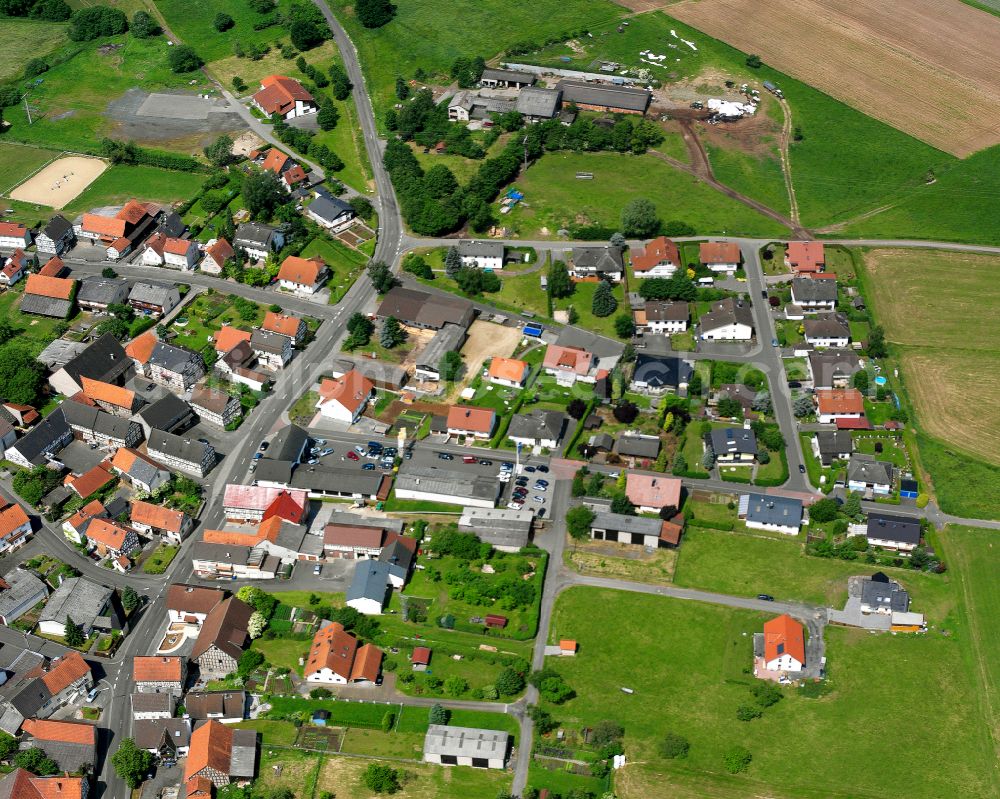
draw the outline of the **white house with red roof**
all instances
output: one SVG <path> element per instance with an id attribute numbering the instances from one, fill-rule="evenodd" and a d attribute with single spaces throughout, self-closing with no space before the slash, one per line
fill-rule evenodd
<path id="1" fill-rule="evenodd" d="M 681 495 L 682 481 L 678 478 L 664 476 L 660 474 L 644 474 L 629 472 L 627 476 L 626 487 L 626 495 L 639 512 L 657 513 L 664 507 L 679 509 L 681 505 Z"/>
<path id="2" fill-rule="evenodd" d="M 594 370 L 596 363 L 594 354 L 580 348 L 563 346 L 552 344 L 547 348 L 543 361 L 543 368 L 546 373 L 556 378 L 558 384 L 569 386 L 578 381 L 592 383 L 597 379 Z"/>
<path id="3" fill-rule="evenodd" d="M 267 116 L 277 114 L 286 120 L 317 113 L 318 105 L 312 95 L 297 81 L 286 76 L 270 75 L 262 79 L 260 90 L 252 96 L 251 103 Z"/>
<path id="4" fill-rule="evenodd" d="M 223 506 L 227 520 L 234 523 L 257 524 L 275 514 L 294 524 L 299 524 L 308 512 L 308 491 L 301 489 L 288 489 L 271 487 L 228 484 L 224 490 Z"/>
<path id="5" fill-rule="evenodd" d="M 277 277 L 279 288 L 297 293 L 312 294 L 319 290 L 329 275 L 329 270 L 325 262 L 320 257 L 306 258 L 295 256 L 288 256 L 282 263 Z"/>
<path id="6" fill-rule="evenodd" d="M 802 671 L 806 663 L 804 633 L 802 625 L 786 613 L 766 622 L 763 626 L 763 634 L 754 634 L 755 662 L 755 676 L 768 677 L 782 676 L 788 673 L 797 673 Z M 771 674 L 761 674 L 762 670 Z"/>
<path id="7" fill-rule="evenodd" d="M 671 240 L 662 236 L 648 242 L 644 250 L 632 253 L 632 261 L 633 273 L 636 278 L 671 277 L 681 265 L 681 259 L 677 245 Z"/>
<path id="8" fill-rule="evenodd" d="M 0 222 L 0 249 L 28 248 L 32 242 L 32 236 L 31 232 L 25 225 L 11 222 Z"/>
<path id="9" fill-rule="evenodd" d="M 31 525 L 30 518 L 19 504 L 4 504 L 0 508 L 0 555 L 18 548 L 26 542 L 31 532 Z"/>
<path id="10" fill-rule="evenodd" d="M 374 383 L 356 370 L 353 369 L 338 378 L 323 378 L 319 390 L 320 398 L 315 406 L 324 418 L 354 424 L 362 414 L 369 400 L 374 394 Z"/>
<path id="11" fill-rule="evenodd" d="M 235 257 L 235 251 L 229 242 L 223 238 L 209 240 L 205 248 L 205 253 L 200 265 L 201 270 L 210 274 L 220 274 L 227 260 L 229 260 Z"/>

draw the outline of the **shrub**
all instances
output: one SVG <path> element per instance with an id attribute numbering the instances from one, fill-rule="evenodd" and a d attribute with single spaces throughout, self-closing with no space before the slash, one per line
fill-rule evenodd
<path id="1" fill-rule="evenodd" d="M 225 13 L 219 12 L 215 17 L 213 21 L 213 27 L 220 32 L 224 32 L 234 27 L 235 23 L 232 17 Z"/>
<path id="2" fill-rule="evenodd" d="M 762 713 L 760 708 L 749 705 L 740 705 L 736 711 L 736 716 L 738 720 L 748 722 L 761 717 Z"/>
<path id="3" fill-rule="evenodd" d="M 173 73 L 184 73 L 193 71 L 199 69 L 203 63 L 202 59 L 196 53 L 193 48 L 187 45 L 177 45 L 169 49 L 168 58 L 168 63 Z"/>
<path id="4" fill-rule="evenodd" d="M 24 78 L 28 79 L 33 78 L 49 70 L 49 64 L 42 58 L 33 58 L 28 61 L 24 68 Z"/>
<path id="5" fill-rule="evenodd" d="M 744 771 L 749 765 L 752 760 L 752 755 L 750 751 L 743 747 L 737 746 L 729 749 L 725 754 L 723 760 L 724 766 L 729 773 L 734 774 Z"/>
<path id="6" fill-rule="evenodd" d="M 670 759 L 679 759 L 686 758 L 690 748 L 690 745 L 687 739 L 680 735 L 672 732 L 667 732 L 660 744 L 659 749 L 661 756 Z"/>

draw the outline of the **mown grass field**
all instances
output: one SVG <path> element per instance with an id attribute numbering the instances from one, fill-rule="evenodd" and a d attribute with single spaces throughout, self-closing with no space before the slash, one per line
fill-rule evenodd
<path id="1" fill-rule="evenodd" d="M 496 770 L 437 766 L 428 764 L 389 762 L 385 763 L 401 771 L 403 775 L 403 788 L 392 795 L 398 799 L 466 799 L 470 797 L 496 797 L 501 788 L 510 788 L 511 777 L 508 773 Z M 370 761 L 356 758 L 329 757 L 324 760 L 316 785 L 318 791 L 329 791 L 338 797 L 350 797 L 354 799 L 369 799 L 384 795 L 371 792 L 361 782 L 361 774 Z"/>
<path id="2" fill-rule="evenodd" d="M 205 174 L 167 170 L 149 166 L 115 165 L 106 170 L 64 209 L 64 213 L 73 214 L 98 206 L 122 203 L 131 198 L 166 203 L 185 201 L 198 191 L 205 179 Z"/>
<path id="3" fill-rule="evenodd" d="M 19 18 L 2 17 L 0 21 L 0 81 L 22 78 L 25 63 L 33 57 L 44 58 L 58 49 L 66 43 L 66 23 L 52 22 Z M 31 54 L 27 54 L 25 46 L 30 41 Z"/>
<path id="4" fill-rule="evenodd" d="M 17 330 L 18 334 L 10 343 L 25 347 L 35 356 L 58 336 L 57 333 L 65 321 L 46 317 L 24 314 L 19 309 L 25 283 L 21 281 L 18 285 L 0 295 L 0 319 L 4 319 Z"/>
<path id="5" fill-rule="evenodd" d="M 0 142 L 0 172 L 3 176 L 0 191 L 8 192 L 14 188 L 43 166 L 60 155 L 60 151 L 8 142 Z"/>
<path id="6" fill-rule="evenodd" d="M 633 765 L 615 780 L 616 793 L 626 799 L 651 796 L 710 797 L 762 796 L 809 799 L 821 797 L 896 796 L 932 799 L 943 796 L 990 797 L 997 791 L 993 753 L 977 697 L 980 687 L 966 657 L 967 643 L 936 628 L 924 636 L 875 636 L 861 631 L 827 628 L 828 685 L 826 694 L 814 699 L 786 687 L 784 699 L 750 724 L 735 720 L 735 707 L 748 701 L 751 678 L 742 671 L 750 663 L 751 637 L 766 617 L 761 614 L 666 598 L 579 587 L 570 589 L 557 600 L 550 640 L 568 637 L 579 641 L 579 654 L 574 659 L 549 659 L 578 696 L 552 711 L 563 725 L 580 726 L 606 719 L 618 721 L 626 730 L 625 749 Z M 690 740 L 690 756 L 680 761 L 664 760 L 655 747 L 667 730 Z M 732 776 L 723 771 L 723 753 L 732 746 L 746 746 L 754 757 L 746 773 Z M 935 753 L 927 759 L 902 759 L 897 756 L 900 739 L 915 751 Z M 909 696 L 935 696 L 933 712 L 924 703 L 900 701 L 901 685 Z M 632 696 L 620 692 L 621 685 L 634 689 Z"/>
<path id="7" fill-rule="evenodd" d="M 517 209 L 504 219 L 504 223 L 512 226 L 524 237 L 539 235 L 554 236 L 558 229 L 574 224 L 594 224 L 616 229 L 620 226 L 621 211 L 629 201 L 638 197 L 648 198 L 655 204 L 663 222 L 675 220 L 684 221 L 706 235 L 737 231 L 762 237 L 788 235 L 785 228 L 650 155 L 630 156 L 613 153 L 555 153 L 547 154 L 519 178 L 514 186 L 524 192 L 528 208 Z M 576 180 L 576 172 L 593 172 L 593 180 Z"/>

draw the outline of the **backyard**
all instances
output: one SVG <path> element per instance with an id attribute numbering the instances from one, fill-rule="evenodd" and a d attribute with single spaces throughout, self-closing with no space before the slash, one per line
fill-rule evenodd
<path id="1" fill-rule="evenodd" d="M 254 302 L 235 295 L 225 295 L 209 288 L 189 303 L 170 325 L 170 330 L 176 337 L 174 342 L 195 351 L 214 350 L 213 335 L 226 324 L 249 332 L 261 326 L 267 309 Z"/>

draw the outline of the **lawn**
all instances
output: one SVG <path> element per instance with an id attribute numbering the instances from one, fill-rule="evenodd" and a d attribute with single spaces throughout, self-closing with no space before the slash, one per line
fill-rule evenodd
<path id="1" fill-rule="evenodd" d="M 708 478 L 708 472 L 702 467 L 702 458 L 704 454 L 704 440 L 700 431 L 699 423 L 692 423 L 687 425 L 684 432 L 684 438 L 681 450 L 687 462 L 687 471 L 696 474 L 701 474 Z"/>
<path id="2" fill-rule="evenodd" d="M 114 165 L 107 169 L 62 211 L 68 216 L 99 206 L 121 204 L 131 198 L 164 203 L 178 203 L 188 199 L 198 192 L 205 179 L 205 174 L 175 171 L 146 166 L 132 165 Z"/>
<path id="3" fill-rule="evenodd" d="M 8 193 L 32 174 L 50 161 L 59 156 L 60 152 L 43 148 L 6 142 L 0 142 L 0 169 L 3 175 L 3 186 L 0 186 L 0 192 Z M 14 20 L 0 19 L 0 35 L 3 30 L 3 25 Z"/>
<path id="4" fill-rule="evenodd" d="M 628 313 L 628 306 L 625 302 L 623 284 L 613 284 L 613 294 L 618 303 L 617 310 L 609 316 L 603 317 L 596 317 L 592 311 L 593 297 L 600 283 L 594 282 L 577 282 L 573 294 L 569 297 L 553 301 L 555 309 L 566 309 L 572 306 L 578 314 L 578 320 L 576 324 L 580 327 L 616 339 L 614 324 L 615 317 L 620 313 Z M 535 275 L 536 281 L 539 276 Z"/>
<path id="5" fill-rule="evenodd" d="M 303 667 L 299 665 L 299 658 L 308 654 L 311 644 L 310 640 L 296 640 L 289 638 L 276 638 L 268 640 L 262 638 L 253 641 L 253 648 L 263 653 L 268 663 L 274 666 L 287 668 L 301 676 Z"/>
<path id="6" fill-rule="evenodd" d="M 888 434 L 880 434 L 868 432 L 855 435 L 855 450 L 861 453 L 871 455 L 880 460 L 890 462 L 898 468 L 905 469 L 909 466 L 909 460 L 904 442 L 901 437 Z"/>
<path id="7" fill-rule="evenodd" d="M 21 18 L 4 17 L 0 22 L 0 82 L 21 78 L 26 61 L 30 58 L 43 58 L 67 43 L 66 30 L 68 24 Z M 25 43 L 30 41 L 30 55 L 26 55 Z"/>
<path id="8" fill-rule="evenodd" d="M 241 722 L 233 726 L 244 729 L 252 729 L 261 734 L 263 746 L 293 746 L 298 730 L 291 722 L 262 719 L 256 719 Z"/>
<path id="9" fill-rule="evenodd" d="M 573 638 L 580 644 L 578 657 L 548 661 L 578 693 L 576 698 L 552 710 L 563 726 L 577 727 L 610 718 L 624 725 L 626 753 L 633 765 L 616 779 L 616 792 L 626 799 L 670 794 L 685 797 L 727 797 L 746 796 L 817 797 L 902 796 L 931 799 L 943 796 L 993 796 L 996 791 L 993 757 L 976 698 L 980 687 L 969 673 L 962 637 L 946 636 L 935 630 L 924 636 L 874 636 L 860 631 L 827 628 L 829 692 L 818 700 L 785 688 L 784 699 L 750 724 L 735 721 L 735 708 L 749 699 L 750 634 L 759 630 L 765 615 L 653 596 L 577 587 L 564 592 L 556 602 L 550 639 Z M 664 760 L 656 752 L 656 742 L 669 730 L 690 740 L 690 755 L 683 761 Z M 722 768 L 723 752 L 735 745 L 748 747 L 754 758 L 746 774 L 729 777 Z M 933 723 L 928 723 L 926 705 L 899 701 L 900 685 L 907 685 L 907 694 L 938 696 Z M 934 758 L 915 761 L 896 757 L 899 739 L 918 752 L 934 752 Z M 632 688 L 635 694 L 622 694 L 621 686 Z"/>
<path id="10" fill-rule="evenodd" d="M 574 153 L 556 152 L 546 154 L 518 179 L 515 187 L 525 194 L 528 207 L 515 211 L 503 220 L 523 236 L 554 235 L 558 229 L 576 224 L 603 226 L 615 230 L 620 224 L 620 214 L 626 204 L 637 196 L 650 199 L 656 206 L 662 221 L 679 220 L 691 225 L 701 234 L 737 233 L 764 237 L 788 235 L 785 228 L 650 155 L 634 156 L 611 153 Z M 575 179 L 576 172 L 592 172 L 594 180 L 580 181 Z"/>
<path id="11" fill-rule="evenodd" d="M 236 295 L 225 295 L 210 288 L 186 306 L 182 314 L 176 318 L 170 329 L 176 336 L 175 342 L 198 352 L 209 346 L 214 333 L 226 325 L 249 331 L 259 328 L 263 321 L 267 309 L 251 301 L 243 300 L 240 304 L 240 308 L 255 310 L 252 318 L 244 318 L 234 304 L 237 299 Z M 180 319 L 186 320 L 182 326 L 177 323 Z"/>
<path id="12" fill-rule="evenodd" d="M 784 215 L 789 214 L 789 204 L 777 146 L 777 135 L 781 127 L 779 110 L 779 120 L 770 136 L 761 136 L 762 141 L 769 139 L 772 145 L 759 155 L 747 154 L 735 141 L 725 146 L 707 144 L 706 148 L 714 175 L 720 182 Z M 722 136 L 728 138 L 723 125 L 716 128 Z"/>
<path id="13" fill-rule="evenodd" d="M 279 750 L 263 749 L 260 753 L 260 759 L 257 778 L 254 782 L 257 789 L 269 789 L 274 790 L 286 788 L 292 791 L 296 799 L 311 799 L 316 788 L 316 782 L 325 757 L 314 753 L 284 748 Z"/>
<path id="14" fill-rule="evenodd" d="M 392 795 L 398 799 L 468 799 L 472 797 L 490 799 L 498 795 L 500 788 L 510 788 L 511 776 L 507 772 L 491 769 L 478 769 L 466 767 L 447 767 L 413 762 L 375 761 L 393 767 L 401 772 L 403 785 L 401 790 Z M 371 799 L 385 795 L 371 792 L 361 784 L 361 774 L 371 760 L 357 758 L 327 757 L 323 764 L 316 787 L 319 792 L 328 791 L 338 797 L 349 797 L 353 799 Z"/>
<path id="15" fill-rule="evenodd" d="M 423 500 L 398 499 L 394 491 L 385 502 L 384 509 L 387 512 L 434 513 L 461 513 L 462 506 Z"/>
<path id="16" fill-rule="evenodd" d="M 72 319 L 64 321 L 40 316 L 22 314 L 19 309 L 25 283 L 21 281 L 18 285 L 0 295 L 0 318 L 4 319 L 19 332 L 14 341 L 30 350 L 34 356 L 39 353 L 58 336 L 60 331 Z"/>
<path id="17" fill-rule="evenodd" d="M 357 278 L 363 271 L 369 260 L 368 256 L 322 234 L 309 242 L 303 250 L 302 257 L 320 256 L 328 265 L 332 273 L 327 285 L 331 294 L 330 303 L 334 304 L 340 300 L 352 286 Z"/>
<path id="18" fill-rule="evenodd" d="M 825 493 L 829 493 L 838 477 L 845 477 L 846 463 L 838 462 L 842 465 L 824 468 L 814 452 L 812 447 L 813 435 L 808 433 L 800 433 L 800 440 L 810 483 Z"/>
<path id="19" fill-rule="evenodd" d="M 180 547 L 161 543 L 156 548 L 146 560 L 143 564 L 143 571 L 148 574 L 163 574 L 176 555 Z"/>

